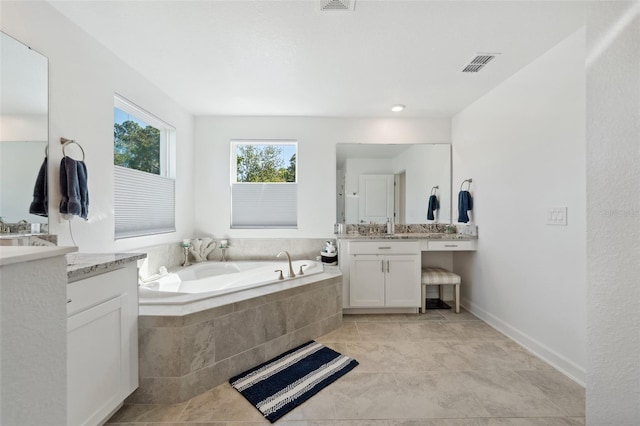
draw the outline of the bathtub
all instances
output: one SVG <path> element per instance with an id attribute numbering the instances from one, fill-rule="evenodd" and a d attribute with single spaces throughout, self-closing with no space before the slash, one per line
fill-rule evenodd
<path id="1" fill-rule="evenodd" d="M 178 269 L 150 281 L 140 283 L 139 290 L 139 305 L 171 305 L 191 303 L 234 293 L 243 292 L 249 289 L 264 287 L 277 284 L 279 289 L 284 289 L 296 282 L 309 281 L 305 278 L 324 272 L 322 263 L 311 260 L 292 261 L 293 269 L 297 277 L 292 278 L 286 278 L 289 269 L 287 261 L 264 261 L 206 262 L 198 263 L 188 267 Z M 278 273 L 274 271 L 279 269 L 283 271 L 285 280 L 278 280 Z M 305 275 L 297 275 L 302 265 Z"/>

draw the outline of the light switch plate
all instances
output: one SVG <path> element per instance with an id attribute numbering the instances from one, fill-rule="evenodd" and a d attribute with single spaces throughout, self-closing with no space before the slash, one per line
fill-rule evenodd
<path id="1" fill-rule="evenodd" d="M 560 225 L 567 226 L 567 207 L 550 207 L 547 211 L 547 225 Z"/>

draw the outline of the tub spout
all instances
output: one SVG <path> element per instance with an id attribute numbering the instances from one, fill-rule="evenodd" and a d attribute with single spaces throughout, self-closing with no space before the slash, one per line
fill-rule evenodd
<path id="1" fill-rule="evenodd" d="M 288 259 L 288 263 L 289 271 L 287 276 L 288 278 L 292 278 L 295 277 L 295 273 L 294 273 L 292 265 L 291 260 L 290 254 L 286 251 L 282 251 L 277 254 L 277 257 L 281 257 L 279 256 L 284 253 L 287 257 Z"/>

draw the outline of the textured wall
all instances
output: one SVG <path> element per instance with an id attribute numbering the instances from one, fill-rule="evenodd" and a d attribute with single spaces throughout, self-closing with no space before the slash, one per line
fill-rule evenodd
<path id="1" fill-rule="evenodd" d="M 0 270 L 0 378 L 0 400 L 1 410 L 0 425 L 66 425 L 66 372 L 66 288 L 67 278 L 65 257 L 59 256 L 40 260 L 2 266 Z"/>
<path id="2" fill-rule="evenodd" d="M 588 349 L 587 380 L 587 418 L 590 425 L 638 425 L 640 421 L 640 123 L 640 2 L 592 2 L 589 7 L 587 25 L 587 225 L 588 301 L 587 344 Z"/>

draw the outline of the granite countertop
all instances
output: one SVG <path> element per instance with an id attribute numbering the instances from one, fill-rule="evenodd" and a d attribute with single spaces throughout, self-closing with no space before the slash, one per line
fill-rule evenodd
<path id="1" fill-rule="evenodd" d="M 146 253 L 100 253 L 96 254 L 84 253 L 73 253 L 67 255 L 67 273 L 69 282 L 75 281 L 95 275 L 108 272 L 135 261 L 146 258 Z"/>
<path id="2" fill-rule="evenodd" d="M 472 235 L 467 235 L 454 233 L 450 234 L 442 233 L 399 233 L 387 235 L 388 234 L 369 234 L 365 235 L 356 233 L 350 233 L 346 234 L 336 234 L 336 239 L 356 240 L 354 239 L 365 240 L 426 240 L 475 240 L 479 237 Z"/>

